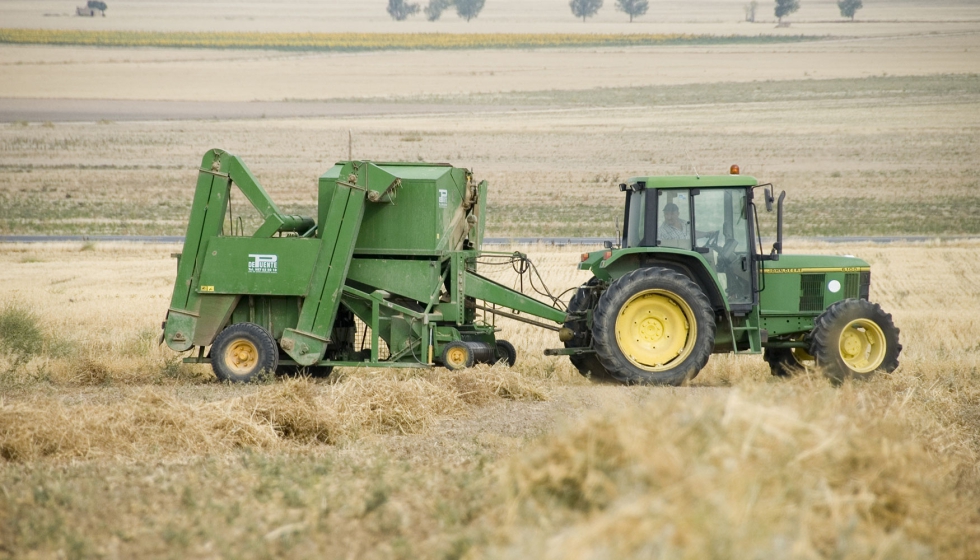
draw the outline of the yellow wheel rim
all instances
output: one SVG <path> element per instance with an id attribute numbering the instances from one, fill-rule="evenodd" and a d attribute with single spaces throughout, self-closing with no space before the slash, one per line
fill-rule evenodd
<path id="1" fill-rule="evenodd" d="M 467 356 L 467 350 L 464 348 L 456 346 L 449 349 L 446 356 L 447 361 L 452 368 L 460 368 L 465 367 Z"/>
<path id="2" fill-rule="evenodd" d="M 840 356 L 848 367 L 856 373 L 868 373 L 876 370 L 884 360 L 886 349 L 884 333 L 876 323 L 867 319 L 856 319 L 847 324 L 841 333 L 839 343 Z"/>
<path id="3" fill-rule="evenodd" d="M 643 369 L 650 371 L 663 371 L 669 369 L 689 356 L 693 350 L 697 329 L 692 310 L 683 298 L 668 290 L 654 289 L 635 294 L 621 308 L 615 324 L 616 337 L 619 347 L 630 362 Z"/>
<path id="4" fill-rule="evenodd" d="M 225 351 L 225 362 L 229 368 L 236 374 L 245 374 L 250 372 L 258 362 L 259 357 L 257 347 L 248 340 L 239 339 L 232 342 Z"/>

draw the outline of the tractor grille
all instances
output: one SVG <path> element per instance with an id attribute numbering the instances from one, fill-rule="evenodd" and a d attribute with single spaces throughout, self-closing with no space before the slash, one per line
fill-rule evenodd
<path id="1" fill-rule="evenodd" d="M 861 272 L 859 276 L 860 277 L 859 296 L 862 299 L 868 300 L 870 292 L 870 271 L 866 272 Z"/>
<path id="2" fill-rule="evenodd" d="M 845 275 L 844 290 L 844 297 L 848 299 L 854 299 L 858 298 L 860 294 L 859 285 L 859 273 L 850 273 Z"/>
<path id="3" fill-rule="evenodd" d="M 800 306 L 799 307 L 800 311 L 821 311 L 824 307 L 824 288 L 825 274 L 801 274 Z"/>

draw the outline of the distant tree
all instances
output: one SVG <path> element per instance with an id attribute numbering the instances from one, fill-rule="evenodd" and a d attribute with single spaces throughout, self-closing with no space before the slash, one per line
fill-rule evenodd
<path id="1" fill-rule="evenodd" d="M 484 7 L 485 0 L 453 0 L 459 17 L 466 19 L 467 22 L 476 17 Z"/>
<path id="2" fill-rule="evenodd" d="M 756 14 L 758 6 L 758 1 L 754 0 L 744 6 L 745 14 L 745 20 L 749 22 L 755 22 Z"/>
<path id="3" fill-rule="evenodd" d="M 389 0 L 388 2 L 387 11 L 391 17 L 397 21 L 403 21 L 411 15 L 413 15 L 418 12 L 420 8 L 418 4 L 410 4 L 403 0 Z"/>
<path id="4" fill-rule="evenodd" d="M 783 17 L 795 12 L 800 8 L 799 0 L 775 0 L 775 15 L 778 19 L 780 23 Z"/>
<path id="5" fill-rule="evenodd" d="M 837 4 L 842 17 L 849 17 L 853 22 L 855 17 L 856 12 L 863 7 L 862 0 L 838 0 Z"/>
<path id="6" fill-rule="evenodd" d="M 649 5 L 648 0 L 616 0 L 616 8 L 621 11 L 629 15 L 631 24 L 635 16 L 636 17 L 641 16 L 647 12 Z"/>
<path id="7" fill-rule="evenodd" d="M 603 5 L 603 0 L 571 0 L 569 5 L 573 14 L 577 17 L 581 17 L 585 23 L 587 17 L 593 17 Z"/>
<path id="8" fill-rule="evenodd" d="M 450 7 L 454 2 L 451 0 L 430 0 L 428 5 L 424 8 L 424 13 L 428 21 L 435 21 L 439 19 L 444 11 Z"/>

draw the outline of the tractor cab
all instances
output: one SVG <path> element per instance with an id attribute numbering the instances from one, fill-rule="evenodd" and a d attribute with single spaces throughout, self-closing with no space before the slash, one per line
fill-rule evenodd
<path id="1" fill-rule="evenodd" d="M 622 244 L 623 248 L 657 247 L 697 253 L 701 255 L 711 274 L 717 278 L 719 290 L 731 308 L 751 307 L 756 289 L 754 280 L 753 237 L 752 187 L 758 184 L 752 177 L 730 176 L 652 177 L 637 179 L 620 187 L 626 192 L 626 201 Z"/>

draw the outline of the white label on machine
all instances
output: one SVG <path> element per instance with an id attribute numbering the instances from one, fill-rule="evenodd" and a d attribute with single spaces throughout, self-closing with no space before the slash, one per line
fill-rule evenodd
<path id="1" fill-rule="evenodd" d="M 251 273 L 278 273 L 277 266 L 278 259 L 277 255 L 253 254 L 249 254 L 249 258 L 252 259 L 248 264 L 248 271 Z"/>
<path id="2" fill-rule="evenodd" d="M 439 194 L 438 203 L 440 208 L 446 208 L 448 205 L 448 189 L 439 189 Z"/>

